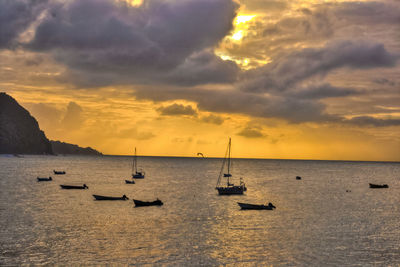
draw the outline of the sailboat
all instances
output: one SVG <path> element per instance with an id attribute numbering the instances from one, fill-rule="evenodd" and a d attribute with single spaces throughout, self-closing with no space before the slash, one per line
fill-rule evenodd
<path id="1" fill-rule="evenodd" d="M 231 176 L 232 178 L 231 169 L 231 138 L 229 138 L 228 148 L 227 148 L 221 169 L 218 179 L 217 183 L 216 190 L 218 190 L 219 195 L 226 195 L 243 194 L 247 189 L 244 183 L 242 178 L 240 178 L 240 184 L 238 185 L 234 185 L 234 184 L 230 182 Z M 227 182 L 226 186 L 221 183 L 221 179 L 222 177 L 226 178 Z M 224 173 L 225 167 L 226 164 L 227 166 L 227 173 Z"/>
<path id="2" fill-rule="evenodd" d="M 136 150 L 136 146 L 135 148 L 135 152 L 133 160 L 132 171 L 132 178 L 138 179 L 142 179 L 145 178 L 145 172 L 141 170 L 138 171 L 137 164 L 137 159 Z"/>

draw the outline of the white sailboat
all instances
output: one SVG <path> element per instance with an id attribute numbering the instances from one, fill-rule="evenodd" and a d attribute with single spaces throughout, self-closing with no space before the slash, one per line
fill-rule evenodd
<path id="1" fill-rule="evenodd" d="M 224 195 L 243 194 L 247 189 L 241 177 L 240 179 L 240 184 L 238 185 L 234 185 L 231 181 L 232 176 L 231 171 L 231 138 L 229 138 L 228 148 L 227 148 L 221 169 L 218 179 L 216 188 L 218 191 L 219 195 Z M 221 179 L 222 177 L 226 178 L 227 181 L 226 186 L 221 183 Z M 227 166 L 227 173 L 224 173 L 225 167 L 226 164 Z"/>
<path id="2" fill-rule="evenodd" d="M 145 178 L 145 172 L 142 170 L 140 169 L 138 172 L 137 163 L 137 159 L 136 150 L 136 146 L 135 148 L 135 152 L 133 160 L 132 171 L 132 178 L 138 179 L 142 179 Z"/>

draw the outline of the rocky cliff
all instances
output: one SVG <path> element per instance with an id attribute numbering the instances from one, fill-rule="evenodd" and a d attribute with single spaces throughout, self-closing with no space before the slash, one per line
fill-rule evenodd
<path id="1" fill-rule="evenodd" d="M 5 93 L 0 93 L 0 154 L 53 154 L 51 143 L 46 137 L 43 131 L 40 130 L 38 123 L 35 118 L 31 116 L 29 112 L 17 103 L 15 99 Z"/>
<path id="2" fill-rule="evenodd" d="M 92 155 L 102 155 L 101 153 L 89 147 L 83 148 L 73 144 L 70 144 L 58 141 L 49 141 L 44 132 L 40 130 L 39 125 L 35 118 L 25 109 L 13 98 L 5 93 L 0 93 L 0 154 L 69 154 Z"/>
<path id="3" fill-rule="evenodd" d="M 50 141 L 52 146 L 53 152 L 56 154 L 68 154 L 87 155 L 101 155 L 103 154 L 97 151 L 98 150 L 93 149 L 90 147 L 83 148 L 78 146 L 78 145 L 71 144 L 59 141 Z"/>

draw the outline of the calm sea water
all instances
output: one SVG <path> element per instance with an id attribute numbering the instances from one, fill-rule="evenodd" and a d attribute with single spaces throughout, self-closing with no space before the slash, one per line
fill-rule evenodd
<path id="1" fill-rule="evenodd" d="M 234 175 L 244 176 L 248 190 L 244 196 L 218 196 L 215 186 L 222 159 L 139 157 L 139 163 L 146 171 L 146 178 L 132 185 L 125 184 L 124 180 L 130 177 L 132 157 L 26 156 L 19 158 L 2 156 L 0 160 L 0 265 L 54 264 L 67 265 L 75 264 L 94 265 L 115 264 L 183 266 L 197 265 L 304 266 L 396 266 L 400 264 L 400 163 L 260 160 L 234 160 Z M 158 197 L 164 202 L 164 206 L 135 208 L 132 201 L 94 201 L 92 194 L 119 196 L 125 194 L 132 199 L 153 200 Z M 273 211 L 240 211 L 237 201 L 255 203 L 271 202 L 278 208 Z M 90 190 L 61 190 L 58 184 L 79 184 L 86 183 Z M 368 189 L 369 182 L 390 184 L 388 189 Z M 54 181 L 37 183 L 36 176 L 53 176 Z M 52 175 L 52 169 L 66 170 L 66 175 Z M 295 180 L 296 175 L 302 176 L 303 180 Z"/>

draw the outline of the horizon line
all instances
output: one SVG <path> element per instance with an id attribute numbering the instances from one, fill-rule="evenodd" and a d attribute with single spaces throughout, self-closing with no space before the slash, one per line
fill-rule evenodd
<path id="1" fill-rule="evenodd" d="M 299 161 L 330 161 L 351 162 L 375 162 L 380 163 L 378 162 L 387 163 L 400 163 L 400 161 L 393 161 L 387 160 L 389 161 L 381 160 L 352 160 L 342 159 L 344 160 L 336 159 L 294 159 L 272 158 L 250 158 L 232 157 L 232 159 L 239 159 L 260 160 L 278 160 Z M 173 158 L 186 158 L 207 159 L 222 159 L 225 157 L 204 157 L 204 158 L 196 156 L 170 156 L 156 155 L 158 156 L 152 155 L 137 155 L 137 157 L 163 157 L 168 158 L 166 157 Z M 134 157 L 134 155 L 126 155 L 106 154 L 102 154 L 102 156 L 107 156 L 128 157 Z M 69 154 L 72 155 L 74 154 Z"/>

